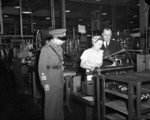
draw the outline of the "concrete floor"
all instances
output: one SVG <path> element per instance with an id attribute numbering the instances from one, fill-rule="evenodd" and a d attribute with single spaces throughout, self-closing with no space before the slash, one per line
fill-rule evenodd
<path id="1" fill-rule="evenodd" d="M 43 110 L 41 106 L 42 106 L 42 101 L 39 99 L 37 103 L 38 104 L 34 104 L 32 95 L 21 95 L 16 92 L 15 85 L 11 75 L 0 75 L 0 120 L 43 120 Z M 64 112 L 65 120 L 84 120 L 84 106 L 76 101 L 69 103 L 71 104 L 72 112 L 69 112 L 68 108 L 65 105 L 64 108 Z"/>

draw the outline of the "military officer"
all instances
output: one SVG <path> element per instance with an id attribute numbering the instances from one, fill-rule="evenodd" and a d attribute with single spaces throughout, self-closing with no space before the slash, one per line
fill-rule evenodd
<path id="1" fill-rule="evenodd" d="M 38 69 L 40 80 L 45 92 L 45 97 L 44 112 L 45 120 L 62 120 L 64 119 L 63 108 L 63 86 L 64 82 L 63 77 L 63 64 L 62 66 L 63 58 L 63 52 L 61 46 L 64 42 L 64 38 L 66 34 L 66 29 L 55 29 L 53 30 L 47 30 L 45 35 L 47 35 L 48 36 L 44 38 L 50 38 L 46 40 L 46 45 L 42 47 L 39 59 L 38 68 Z"/>

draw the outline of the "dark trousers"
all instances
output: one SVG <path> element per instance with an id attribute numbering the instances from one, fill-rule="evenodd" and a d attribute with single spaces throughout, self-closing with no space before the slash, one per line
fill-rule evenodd
<path id="1" fill-rule="evenodd" d="M 21 70 L 22 64 L 21 63 L 21 59 L 17 58 L 19 59 L 15 59 L 17 60 L 13 63 L 12 68 L 13 73 L 15 81 L 15 84 L 18 92 L 20 93 L 24 93 L 25 91 L 25 85 L 22 74 L 22 68 Z"/>
<path id="2" fill-rule="evenodd" d="M 52 86 L 50 86 L 50 91 L 45 91 L 45 105 L 44 112 L 45 120 L 62 120 L 64 119 L 63 106 L 63 88 L 55 88 Z"/>

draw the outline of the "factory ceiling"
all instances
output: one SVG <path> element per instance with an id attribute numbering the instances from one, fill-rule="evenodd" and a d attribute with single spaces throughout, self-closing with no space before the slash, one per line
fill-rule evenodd
<path id="1" fill-rule="evenodd" d="M 119 30 L 122 31 L 126 30 L 131 29 L 139 28 L 139 0 L 65 0 L 66 6 L 65 4 L 66 10 L 70 10 L 70 12 L 66 12 L 66 27 L 71 29 L 73 28 L 77 28 L 77 24 L 85 25 L 87 29 L 92 29 L 91 22 L 91 13 L 94 11 L 99 10 L 101 14 L 100 16 L 101 20 L 100 24 L 103 26 L 108 25 L 117 31 Z M 52 26 L 51 11 L 51 0 L 22 0 L 22 8 L 27 7 L 31 9 L 32 13 L 33 14 L 28 15 L 22 14 L 23 21 L 23 25 L 27 25 L 31 23 L 31 18 L 34 25 L 34 29 L 43 29 L 44 27 L 48 27 Z M 3 22 L 5 27 L 8 28 L 15 25 L 14 24 L 14 23 L 18 24 L 20 19 L 19 9 L 13 8 L 18 5 L 19 5 L 19 0 L 1 0 L 2 4 L 2 8 Z M 56 28 L 61 27 L 61 0 L 54 0 L 55 20 L 55 26 Z M 48 17 L 51 19 L 46 19 Z M 106 15 L 103 14 L 106 13 Z"/>

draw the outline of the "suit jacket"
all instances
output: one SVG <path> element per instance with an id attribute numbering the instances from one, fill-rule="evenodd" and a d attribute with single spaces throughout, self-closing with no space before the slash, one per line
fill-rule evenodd
<path id="1" fill-rule="evenodd" d="M 110 40 L 109 44 L 106 49 L 103 43 L 102 49 L 104 50 L 104 56 L 107 56 L 119 51 L 122 49 L 120 43 L 118 41 Z"/>

